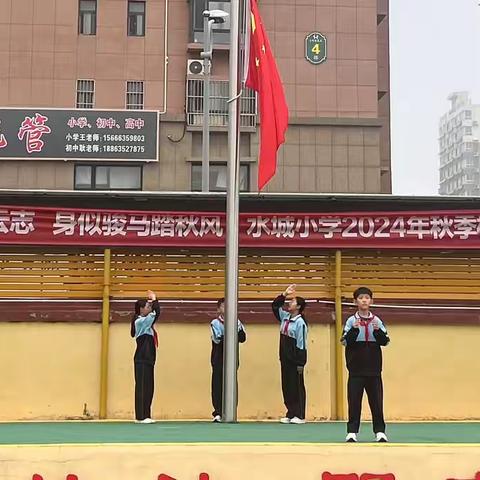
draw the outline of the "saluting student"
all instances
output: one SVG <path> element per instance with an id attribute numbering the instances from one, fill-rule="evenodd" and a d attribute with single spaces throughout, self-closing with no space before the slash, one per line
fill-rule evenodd
<path id="1" fill-rule="evenodd" d="M 225 330 L 224 321 L 224 307 L 225 299 L 222 298 L 217 301 L 217 318 L 211 321 L 211 338 L 212 342 L 211 357 L 212 374 L 211 381 L 211 393 L 213 408 L 212 417 L 213 415 L 213 422 L 221 422 L 223 394 L 223 372 L 224 334 Z M 243 344 L 246 340 L 246 333 L 244 325 L 238 319 L 238 342 Z"/>
<path id="2" fill-rule="evenodd" d="M 151 407 L 154 390 L 154 367 L 156 359 L 156 349 L 158 345 L 158 340 L 154 325 L 160 314 L 160 307 L 158 301 L 154 292 L 148 290 L 147 299 L 140 299 L 135 302 L 135 313 L 131 322 L 131 336 L 135 338 L 136 342 L 136 349 L 134 357 L 135 393 L 135 416 L 137 423 L 151 424 L 156 422 L 151 417 Z"/>
<path id="3" fill-rule="evenodd" d="M 354 300 L 358 309 L 356 313 L 347 319 L 341 340 L 346 347 L 346 362 L 349 373 L 347 390 L 348 406 L 347 442 L 357 442 L 357 436 L 360 425 L 363 392 L 366 391 L 372 415 L 374 435 L 377 442 L 387 442 L 388 438 L 385 433 L 386 427 L 384 419 L 383 406 L 382 357 L 381 347 L 387 345 L 390 341 L 386 328 L 381 319 L 370 311 L 370 307 L 373 301 L 373 293 L 369 288 L 361 287 L 354 292 Z"/>
<path id="4" fill-rule="evenodd" d="M 280 340 L 279 351 L 281 370 L 282 393 L 287 411 L 285 417 L 280 419 L 280 423 L 293 424 L 306 424 L 305 418 L 306 402 L 306 393 L 304 381 L 304 370 L 307 360 L 307 338 L 308 326 L 303 314 L 306 304 L 304 297 L 296 296 L 295 285 L 291 285 L 273 301 L 272 306 L 273 313 L 280 323 Z M 286 311 L 284 307 L 287 297 L 291 297 Z"/>

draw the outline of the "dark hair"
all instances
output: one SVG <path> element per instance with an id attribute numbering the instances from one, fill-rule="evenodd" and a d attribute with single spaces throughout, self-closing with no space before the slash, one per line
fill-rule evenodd
<path id="1" fill-rule="evenodd" d="M 306 301 L 303 297 L 297 296 L 296 297 L 296 301 L 299 311 L 299 313 L 303 313 L 304 310 L 306 306 Z"/>
<path id="2" fill-rule="evenodd" d="M 223 297 L 217 300 L 217 308 L 219 308 L 224 302 L 225 304 L 225 298 Z"/>
<path id="3" fill-rule="evenodd" d="M 365 287 L 359 287 L 354 291 L 353 296 L 355 300 L 361 295 L 369 295 L 372 299 L 373 297 L 373 293 L 369 288 Z"/>
<path id="4" fill-rule="evenodd" d="M 140 299 L 135 302 L 134 312 L 134 316 L 132 317 L 131 324 L 131 330 L 130 332 L 132 339 L 135 335 L 135 321 L 138 317 L 140 314 L 140 310 L 146 306 L 148 302 L 146 299 Z"/>
<path id="5" fill-rule="evenodd" d="M 300 314 L 301 314 L 303 319 L 306 325 L 307 324 L 308 326 L 307 320 L 303 312 L 304 312 L 305 309 L 307 304 L 305 298 L 298 296 L 295 297 L 299 313 Z"/>

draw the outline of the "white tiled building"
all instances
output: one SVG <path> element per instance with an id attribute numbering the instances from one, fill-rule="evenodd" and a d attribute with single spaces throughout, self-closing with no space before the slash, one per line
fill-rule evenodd
<path id="1" fill-rule="evenodd" d="M 480 194 L 479 152 L 480 126 L 480 105 L 473 105 L 468 92 L 454 92 L 449 97 L 451 107 L 448 113 L 441 117 L 439 129 L 440 173 L 440 181 L 439 194 L 446 195 L 476 196 Z"/>

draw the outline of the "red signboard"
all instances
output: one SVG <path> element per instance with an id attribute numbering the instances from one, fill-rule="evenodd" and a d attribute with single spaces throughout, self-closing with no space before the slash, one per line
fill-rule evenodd
<path id="1" fill-rule="evenodd" d="M 240 247 L 316 248 L 380 248 L 475 249 L 480 247 L 480 211 L 403 211 L 399 212 L 322 213 L 244 213 L 240 215 Z M 142 211 L 4 206 L 0 206 L 0 244 L 103 246 L 198 247 L 223 247 L 225 243 L 225 213 L 206 212 Z"/>

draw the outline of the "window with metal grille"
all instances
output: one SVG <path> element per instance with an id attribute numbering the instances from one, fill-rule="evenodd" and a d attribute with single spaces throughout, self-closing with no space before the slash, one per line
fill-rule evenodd
<path id="1" fill-rule="evenodd" d="M 96 0 L 79 0 L 79 33 L 85 35 L 96 35 L 96 14 L 97 4 Z"/>
<path id="2" fill-rule="evenodd" d="M 209 167 L 209 177 L 210 191 L 226 191 L 227 185 L 227 163 L 211 163 Z M 202 187 L 202 164 L 197 162 L 192 163 L 191 172 L 191 191 L 201 191 Z M 240 176 L 239 183 L 239 190 L 242 192 L 248 192 L 250 183 L 250 166 L 247 162 L 246 164 L 240 164 L 239 175 Z"/>
<path id="3" fill-rule="evenodd" d="M 145 1 L 133 0 L 128 0 L 128 36 L 145 36 Z"/>
<path id="4" fill-rule="evenodd" d="M 210 101 L 209 116 L 210 126 L 219 127 L 228 127 L 228 80 L 210 80 Z M 187 126 L 203 126 L 203 78 L 187 78 Z M 244 90 L 240 99 L 240 127 L 247 128 L 253 128 L 256 126 L 257 104 L 257 98 L 254 91 L 248 88 Z"/>
<path id="5" fill-rule="evenodd" d="M 144 81 L 127 81 L 126 100 L 126 108 L 134 110 L 144 110 Z"/>
<path id="6" fill-rule="evenodd" d="M 94 108 L 94 80 L 77 80 L 77 84 L 76 107 L 79 108 Z"/>
<path id="7" fill-rule="evenodd" d="M 142 165 L 129 166 L 119 165 L 75 165 L 74 178 L 74 185 L 76 190 L 142 190 Z"/>

